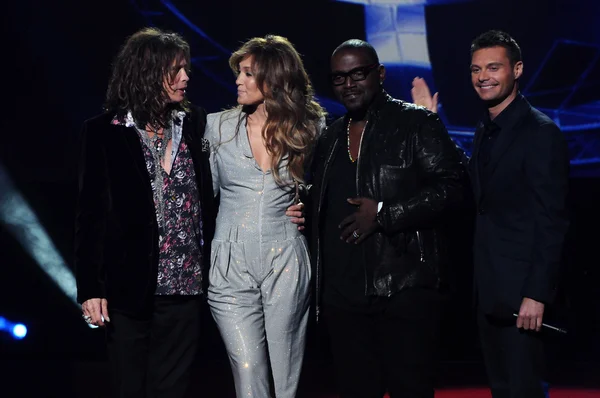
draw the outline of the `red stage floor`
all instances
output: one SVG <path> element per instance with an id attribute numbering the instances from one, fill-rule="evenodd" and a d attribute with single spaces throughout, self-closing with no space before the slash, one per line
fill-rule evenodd
<path id="1" fill-rule="evenodd" d="M 69 359 L 5 359 L 0 357 L 0 396 L 10 398 L 14 397 L 111 398 L 110 378 L 106 361 L 80 361 Z M 443 363 L 440 368 L 440 378 L 435 398 L 492 398 L 485 386 L 485 373 L 480 363 Z M 600 364 L 571 363 L 563 365 L 552 374 L 550 388 L 550 398 L 600 398 Z M 235 398 L 235 393 L 231 374 L 227 361 L 211 359 L 197 362 L 193 372 L 191 387 L 187 398 Z M 305 365 L 299 388 L 297 398 L 336 398 L 335 388 L 331 369 L 328 364 L 317 361 L 307 361 Z"/>
<path id="2" fill-rule="evenodd" d="M 491 395 L 487 389 L 483 388 L 463 388 L 461 389 L 449 389 L 437 391 L 435 395 L 438 398 L 491 398 Z M 565 388 L 556 388 L 550 390 L 550 398 L 600 398 L 600 389 L 596 390 L 581 390 Z"/>

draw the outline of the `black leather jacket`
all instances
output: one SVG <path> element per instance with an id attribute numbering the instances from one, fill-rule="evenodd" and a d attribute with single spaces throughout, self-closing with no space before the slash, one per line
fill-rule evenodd
<path id="1" fill-rule="evenodd" d="M 442 235 L 439 227 L 444 213 L 452 205 L 462 200 L 465 169 L 460 153 L 437 115 L 413 104 L 394 99 L 383 91 L 375 100 L 368 112 L 368 124 L 363 136 L 357 167 L 356 183 L 359 197 L 367 197 L 383 203 L 380 218 L 381 228 L 362 243 L 365 253 L 375 253 L 374 258 L 365 258 L 366 295 L 389 296 L 407 287 L 420 286 L 439 289 L 443 281 L 445 255 Z M 335 155 L 338 139 L 346 140 L 347 116 L 334 121 L 321 135 L 316 147 L 311 167 L 310 212 L 311 245 L 312 261 L 315 269 L 317 317 L 319 313 L 319 300 L 322 281 L 322 252 L 323 244 L 320 232 L 323 219 L 321 212 L 325 189 L 329 178 L 329 166 Z"/>

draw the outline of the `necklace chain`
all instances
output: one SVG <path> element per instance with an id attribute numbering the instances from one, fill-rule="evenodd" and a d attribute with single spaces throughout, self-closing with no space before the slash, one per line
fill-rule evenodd
<path id="1" fill-rule="evenodd" d="M 349 118 L 349 121 L 347 127 L 347 150 L 349 158 L 352 163 L 356 162 L 356 161 L 360 155 L 360 153 L 358 155 L 356 159 L 352 157 L 350 146 L 350 126 L 353 118 Z M 361 138 L 364 133 L 367 125 L 368 124 L 368 120 L 367 120 L 364 125 L 361 134 Z M 360 152 L 360 148 L 359 147 L 359 152 Z"/>
<path id="2" fill-rule="evenodd" d="M 154 155 L 155 152 L 159 160 L 163 160 L 165 156 L 168 143 L 172 137 L 172 130 L 170 126 L 163 129 L 163 134 L 159 135 L 157 130 L 155 131 L 153 130 L 154 135 L 150 138 L 148 133 L 146 133 L 148 140 L 151 144 L 151 149 Z"/>
<path id="3" fill-rule="evenodd" d="M 157 222 L 160 228 L 164 228 L 164 218 L 165 208 L 163 187 L 164 181 L 163 170 L 161 162 L 165 157 L 167 147 L 169 142 L 172 138 L 172 121 L 169 126 L 163 129 L 163 133 L 160 137 L 157 131 L 151 130 L 154 134 L 150 137 L 149 132 L 145 130 L 139 129 L 142 139 L 146 144 L 152 155 L 154 162 L 154 167 L 155 171 L 153 184 L 157 194 L 158 209 L 157 210 Z M 161 233 L 158 237 L 162 237 Z"/>

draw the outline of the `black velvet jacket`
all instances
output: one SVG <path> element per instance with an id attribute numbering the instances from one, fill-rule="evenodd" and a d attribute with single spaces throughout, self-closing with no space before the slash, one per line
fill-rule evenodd
<path id="1" fill-rule="evenodd" d="M 159 252 L 158 241 L 158 229 L 152 191 L 139 137 L 134 127 L 110 124 L 114 114 L 105 113 L 85 122 L 80 140 L 80 150 L 75 242 L 75 265 L 78 295 L 77 300 L 81 303 L 92 298 L 106 298 L 110 309 L 134 315 L 146 313 L 151 310 L 152 300 L 156 287 Z M 188 145 L 193 160 L 201 202 L 204 232 L 203 262 L 205 269 L 209 269 L 210 245 L 214 231 L 215 214 L 208 146 L 202 144 L 207 112 L 200 108 L 193 107 L 183 121 L 183 138 Z"/>
<path id="2" fill-rule="evenodd" d="M 356 175 L 358 196 L 384 202 L 381 215 L 382 228 L 362 243 L 365 252 L 375 253 L 375 258 L 365 258 L 366 295 L 389 296 L 407 287 L 416 286 L 439 289 L 443 278 L 442 264 L 445 259 L 439 226 L 443 212 L 463 198 L 463 184 L 466 177 L 465 168 L 460 154 L 437 115 L 415 105 L 396 100 L 383 91 L 376 99 L 368 111 L 368 124 L 363 137 Z M 312 261 L 316 268 L 316 295 L 319 300 L 322 273 L 321 254 L 323 243 L 319 232 L 322 219 L 321 206 L 329 177 L 328 168 L 335 154 L 338 140 L 346 140 L 347 117 L 342 117 L 334 122 L 319 138 L 311 169 L 312 185 L 311 190 L 312 206 L 311 235 Z"/>

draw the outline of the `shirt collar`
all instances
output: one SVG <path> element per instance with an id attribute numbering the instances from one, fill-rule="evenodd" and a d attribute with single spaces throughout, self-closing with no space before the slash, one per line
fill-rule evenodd
<path id="1" fill-rule="evenodd" d="M 111 125 L 118 125 L 128 127 L 135 127 L 136 123 L 132 115 L 131 111 L 128 111 L 125 117 L 121 119 L 116 114 L 111 121 Z M 172 118 L 178 120 L 177 125 L 181 125 L 186 115 L 185 111 L 172 110 Z"/>
<path id="2" fill-rule="evenodd" d="M 517 93 L 517 95 L 513 101 L 499 114 L 492 120 L 491 120 L 489 113 L 490 112 L 486 112 L 482 121 L 484 126 L 487 130 L 500 129 L 507 128 L 512 125 L 513 125 L 519 115 L 518 109 L 523 101 L 523 97 L 521 93 Z"/>

